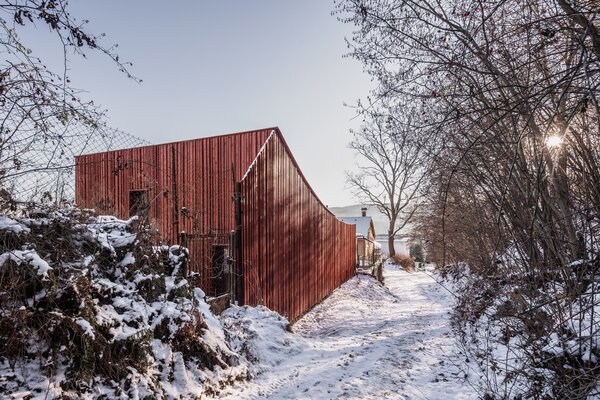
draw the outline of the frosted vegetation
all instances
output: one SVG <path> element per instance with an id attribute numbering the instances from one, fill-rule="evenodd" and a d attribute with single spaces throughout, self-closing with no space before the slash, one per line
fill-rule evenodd
<path id="1" fill-rule="evenodd" d="M 35 212 L 35 217 L 15 220 L 4 216 L 0 218 L 1 251 L 0 256 L 0 393 L 16 397 L 53 398 L 60 396 L 71 398 L 169 398 L 192 397 L 217 391 L 224 385 L 247 377 L 247 366 L 228 346 L 219 321 L 211 314 L 201 291 L 181 276 L 181 266 L 187 256 L 186 250 L 176 246 L 151 246 L 147 232 L 134 233 L 135 220 L 124 221 L 111 217 L 96 217 L 87 212 L 72 209 L 59 212 Z"/>
<path id="2" fill-rule="evenodd" d="M 274 398 L 401 398 L 498 398 L 596 398 L 598 393 L 596 368 L 600 354 L 598 335 L 598 284 L 593 261 L 578 261 L 568 266 L 569 273 L 538 272 L 531 278 L 514 268 L 516 256 L 503 256 L 496 275 L 481 277 L 464 264 L 443 269 L 444 280 L 433 271 L 408 273 L 388 263 L 385 270 L 385 286 L 365 275 L 355 276 L 291 327 L 285 318 L 263 307 L 230 307 L 220 318 L 211 313 L 201 290 L 194 286 L 194 275 L 185 280 L 181 275 L 188 251 L 178 246 L 153 246 L 148 230 L 134 219 L 126 221 L 69 208 L 59 212 L 34 211 L 29 218 L 0 217 L 0 312 L 0 393 L 17 398 L 189 398 L 204 397 L 251 398 L 263 396 Z M 523 297 L 523 287 L 534 287 Z"/>
<path id="3" fill-rule="evenodd" d="M 539 271 L 535 274 L 524 274 L 511 263 L 505 267 L 499 266 L 496 274 L 484 277 L 473 273 L 467 265 L 461 264 L 446 270 L 450 280 L 455 283 L 458 300 L 454 310 L 453 323 L 465 353 L 469 359 L 476 361 L 480 374 L 486 377 L 480 384 L 488 399 L 501 398 L 518 398 L 551 399 L 563 397 L 569 399 L 594 399 L 600 396 L 598 371 L 600 351 L 600 300 L 598 294 L 599 278 L 595 275 L 596 261 L 577 261 L 561 270 Z"/>
<path id="4" fill-rule="evenodd" d="M 377 168 L 380 158 L 393 160 L 399 150 L 387 145 L 405 143 L 413 150 L 426 154 L 418 172 L 426 176 L 421 205 L 413 223 L 425 243 L 428 260 L 446 268 L 459 284 L 455 326 L 471 361 L 476 360 L 487 379 L 480 382 L 486 399 L 572 399 L 599 398 L 600 363 L 598 304 L 600 221 L 600 74 L 600 32 L 598 22 L 598 2 L 573 0 L 442 1 L 426 0 L 336 0 L 336 16 L 354 30 L 348 40 L 349 54 L 361 62 L 377 86 L 357 108 L 367 124 L 359 133 L 365 144 L 374 141 L 380 146 L 365 146 L 370 169 Z M 395 162 L 384 171 L 387 176 L 398 176 Z M 384 189 L 371 180 L 378 194 Z M 370 149 L 386 149 L 371 155 Z"/>

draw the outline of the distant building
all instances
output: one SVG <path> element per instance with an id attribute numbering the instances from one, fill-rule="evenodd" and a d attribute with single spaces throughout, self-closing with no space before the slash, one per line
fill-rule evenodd
<path id="1" fill-rule="evenodd" d="M 394 240 L 394 247 L 397 254 L 401 254 L 410 255 L 410 246 L 413 240 L 409 237 L 404 235 L 395 235 Z M 375 236 L 375 240 L 381 247 L 382 254 L 385 256 L 389 256 L 388 234 L 379 234 Z"/>
<path id="2" fill-rule="evenodd" d="M 367 208 L 363 207 L 361 210 L 361 217 L 338 217 L 338 219 L 347 224 L 356 225 L 356 235 L 357 245 L 356 249 L 357 259 L 357 264 L 360 266 L 369 266 L 373 264 L 381 253 L 381 245 L 375 241 L 376 235 L 372 218 L 367 215 Z"/>

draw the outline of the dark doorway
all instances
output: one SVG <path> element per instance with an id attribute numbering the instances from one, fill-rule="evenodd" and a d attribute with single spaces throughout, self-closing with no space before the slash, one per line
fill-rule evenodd
<path id="1" fill-rule="evenodd" d="M 147 218 L 149 213 L 148 190 L 131 190 L 129 193 L 129 213 L 130 217 L 138 215 L 141 218 Z"/>
<path id="2" fill-rule="evenodd" d="M 212 288 L 215 295 L 220 295 L 228 292 L 229 290 L 230 277 L 229 256 L 229 249 L 227 245 L 213 245 L 212 270 Z"/>

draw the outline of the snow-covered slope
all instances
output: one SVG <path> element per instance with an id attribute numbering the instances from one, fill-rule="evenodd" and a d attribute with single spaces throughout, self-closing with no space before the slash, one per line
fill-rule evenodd
<path id="1" fill-rule="evenodd" d="M 449 314 L 454 298 L 426 272 L 407 273 L 387 264 L 385 272 L 386 287 L 365 274 L 352 278 L 290 328 L 288 320 L 264 307 L 232 307 L 218 318 L 211 314 L 201 292 L 181 276 L 181 263 L 187 252 L 178 246 L 151 247 L 146 236 L 135 233 L 135 221 L 122 221 L 112 217 L 98 217 L 74 209 L 29 219 L 0 218 L 0 329 L 0 398 L 99 398 L 108 399 L 151 398 L 184 399 L 210 396 L 229 399 L 385 399 L 467 399 L 479 397 L 466 380 L 470 366 L 457 349 L 450 329 Z"/>

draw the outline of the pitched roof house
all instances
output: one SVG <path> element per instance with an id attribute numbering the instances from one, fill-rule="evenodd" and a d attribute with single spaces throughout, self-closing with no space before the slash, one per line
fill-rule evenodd
<path id="1" fill-rule="evenodd" d="M 371 217 L 367 215 L 367 208 L 363 207 L 361 210 L 361 217 L 338 217 L 339 220 L 345 223 L 355 225 L 356 227 L 357 255 L 357 262 L 359 266 L 367 266 L 372 265 L 375 260 L 376 250 L 382 248 L 375 240 L 376 235 L 373 222 Z"/>

